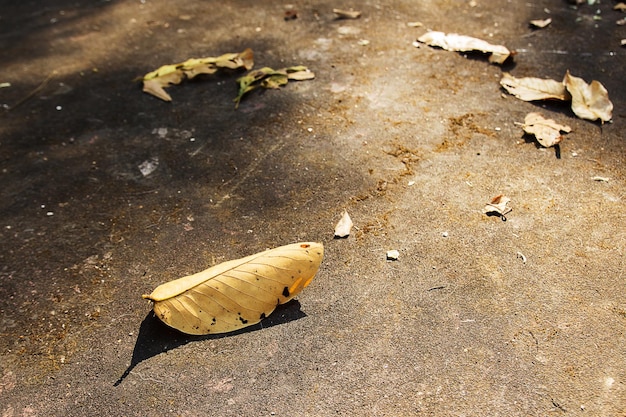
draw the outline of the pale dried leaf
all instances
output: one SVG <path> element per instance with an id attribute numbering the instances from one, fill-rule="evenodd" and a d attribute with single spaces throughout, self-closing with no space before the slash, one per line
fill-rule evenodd
<path id="1" fill-rule="evenodd" d="M 392 260 L 394 261 L 399 259 L 399 256 L 400 254 L 398 250 L 390 250 L 386 252 L 386 259 L 388 260 Z"/>
<path id="2" fill-rule="evenodd" d="M 536 28 L 544 28 L 548 26 L 552 21 L 552 19 L 550 18 L 545 18 L 547 19 L 542 19 L 532 20 L 529 22 L 531 26 L 535 27 Z"/>
<path id="3" fill-rule="evenodd" d="M 500 83 L 505 90 L 519 99 L 526 101 L 544 100 L 547 99 L 568 100 L 571 98 L 562 82 L 549 79 L 543 79 L 531 77 L 527 77 L 517 78 L 508 73 L 504 73 Z"/>
<path id="4" fill-rule="evenodd" d="M 506 205 L 511 201 L 511 199 L 502 195 L 498 195 L 491 200 L 491 202 L 486 205 L 483 210 L 483 213 L 488 214 L 492 213 L 504 217 L 508 213 L 513 210 Z"/>
<path id="5" fill-rule="evenodd" d="M 361 11 L 356 11 L 352 9 L 348 10 L 334 8 L 333 11 L 334 12 L 338 19 L 358 19 L 361 15 Z"/>
<path id="6" fill-rule="evenodd" d="M 347 211 L 344 210 L 342 217 L 336 225 L 335 227 L 334 236 L 338 238 L 344 238 L 349 236 L 352 228 L 353 227 L 353 223 Z"/>
<path id="7" fill-rule="evenodd" d="M 615 10 L 619 11 L 626 12 L 626 3 L 622 2 L 621 2 L 617 4 L 612 8 Z"/>
<path id="8" fill-rule="evenodd" d="M 418 40 L 419 42 L 444 49 L 450 51 L 464 52 L 465 51 L 478 51 L 491 54 L 489 58 L 490 63 L 502 64 L 508 59 L 511 53 L 505 46 L 499 45 L 494 45 L 480 39 L 453 33 L 447 34 L 435 31 L 424 33 Z"/>
<path id="9" fill-rule="evenodd" d="M 524 123 L 522 126 L 526 133 L 534 135 L 540 144 L 545 147 L 549 147 L 554 146 L 561 142 L 563 138 L 561 132 L 569 133 L 571 130 L 570 126 L 560 124 L 551 119 L 547 119 L 538 113 L 534 112 L 526 115 Z"/>
<path id="10" fill-rule="evenodd" d="M 143 92 L 153 95 L 165 101 L 172 101 L 171 96 L 162 88 L 173 84 L 177 84 L 181 81 L 180 74 L 175 73 L 168 76 L 171 79 L 175 81 L 171 82 L 167 82 L 165 77 L 158 79 L 153 79 L 147 80 L 143 82 Z"/>
<path id="11" fill-rule="evenodd" d="M 295 67 L 290 67 L 283 69 L 287 74 L 289 80 L 294 80 L 298 81 L 314 79 L 316 75 L 305 66 L 293 66 Z"/>
<path id="12" fill-rule="evenodd" d="M 279 247 L 240 259 L 222 263 L 199 273 L 168 282 L 159 286 L 149 295 L 142 296 L 155 302 L 153 308 L 156 316 L 166 324 L 184 333 L 197 335 L 213 333 L 225 333 L 255 324 L 265 318 L 280 304 L 284 304 L 295 296 L 311 282 L 318 270 L 323 257 L 323 244 L 314 242 L 304 242 Z"/>
<path id="13" fill-rule="evenodd" d="M 581 78 L 573 76 L 567 70 L 563 83 L 572 97 L 572 110 L 578 117 L 589 120 L 595 120 L 599 119 L 603 122 L 610 121 L 612 117 L 613 104 L 609 99 L 607 90 L 601 83 L 595 80 L 588 84 Z"/>

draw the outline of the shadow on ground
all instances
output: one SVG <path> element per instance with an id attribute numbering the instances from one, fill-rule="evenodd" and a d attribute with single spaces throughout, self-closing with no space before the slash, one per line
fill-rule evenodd
<path id="1" fill-rule="evenodd" d="M 301 309 L 301 304 L 296 300 L 292 300 L 285 304 L 277 306 L 276 310 L 268 317 L 259 323 L 230 333 L 213 335 L 199 336 L 186 335 L 169 327 L 159 320 L 152 312 L 148 313 L 141 323 L 129 367 L 126 370 L 114 384 L 114 386 L 119 386 L 138 364 L 157 355 L 193 342 L 219 339 L 257 331 L 277 325 L 284 324 L 307 316 Z"/>

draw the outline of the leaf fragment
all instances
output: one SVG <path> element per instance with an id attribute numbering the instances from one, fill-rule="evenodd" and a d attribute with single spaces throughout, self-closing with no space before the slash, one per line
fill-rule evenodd
<path id="1" fill-rule="evenodd" d="M 341 218 L 335 227 L 334 236 L 336 238 L 345 238 L 349 236 L 352 228 L 353 227 L 353 223 L 347 211 L 344 210 Z"/>
<path id="2" fill-rule="evenodd" d="M 484 208 L 482 212 L 488 215 L 493 215 L 500 216 L 505 222 L 506 220 L 505 215 L 512 211 L 512 208 L 508 207 L 507 205 L 511 200 L 507 197 L 501 194 L 492 199 Z"/>
<path id="3" fill-rule="evenodd" d="M 347 10 L 343 9 L 334 8 L 332 12 L 336 15 L 337 19 L 358 19 L 361 15 L 361 11 L 356 11 L 352 9 Z"/>
<path id="4" fill-rule="evenodd" d="M 564 100 L 569 100 L 571 97 L 567 91 L 563 83 L 550 79 L 544 79 L 532 77 L 527 77 L 517 78 L 508 73 L 504 73 L 500 83 L 505 90 L 519 99 L 525 101 L 532 101 L 550 99 Z"/>
<path id="5" fill-rule="evenodd" d="M 315 78 L 315 74 L 305 66 L 294 66 L 275 70 L 269 67 L 265 67 L 260 69 L 251 71 L 245 75 L 237 79 L 239 87 L 238 95 L 234 100 L 236 104 L 235 108 L 238 108 L 240 101 L 245 94 L 260 87 L 268 89 L 277 89 L 287 84 L 289 80 L 307 80 Z"/>
<path id="6" fill-rule="evenodd" d="M 155 96 L 165 101 L 172 101 L 171 96 L 163 89 L 172 85 L 181 83 L 184 79 L 191 79 L 201 74 L 213 74 L 220 68 L 238 69 L 243 68 L 250 70 L 254 64 L 252 50 L 249 48 L 240 53 L 228 53 L 218 57 L 196 58 L 192 58 L 182 63 L 165 65 L 145 75 L 141 79 L 143 82 L 143 91 L 147 93 Z"/>
<path id="7" fill-rule="evenodd" d="M 484 53 L 491 54 L 489 58 L 489 63 L 502 64 L 510 57 L 511 53 L 505 46 L 491 44 L 483 40 L 477 38 L 451 33 L 447 34 L 443 32 L 434 31 L 430 31 L 418 38 L 418 42 L 424 43 L 430 46 L 437 47 L 450 51 L 462 52 L 471 51 L 479 51 Z"/>
<path id="8" fill-rule="evenodd" d="M 399 259 L 399 256 L 400 254 L 398 250 L 390 250 L 386 252 L 386 259 L 389 260 L 395 261 Z"/>
<path id="9" fill-rule="evenodd" d="M 526 115 L 524 123 L 522 126 L 524 131 L 527 133 L 535 136 L 537 140 L 542 146 L 547 147 L 555 146 L 561 142 L 563 138 L 560 132 L 571 133 L 571 127 L 566 125 L 562 125 L 551 119 L 544 118 L 540 113 L 533 112 Z"/>
<path id="10" fill-rule="evenodd" d="M 160 285 L 149 295 L 142 296 L 154 302 L 153 309 L 156 316 L 166 324 L 184 333 L 198 335 L 213 333 L 224 333 L 240 329 L 257 323 L 274 311 L 277 305 L 286 303 L 311 283 L 318 270 L 323 257 L 323 244 L 314 242 L 303 242 L 284 246 L 262 252 L 239 259 L 225 262 L 198 273 L 180 278 Z"/>
<path id="11" fill-rule="evenodd" d="M 581 78 L 570 75 L 569 70 L 566 73 L 563 83 L 572 97 L 572 111 L 579 117 L 585 119 L 594 121 L 599 119 L 603 122 L 610 121 L 612 117 L 613 104 L 609 99 L 607 90 L 599 81 L 593 80 L 589 85 Z"/>
<path id="12" fill-rule="evenodd" d="M 547 18 L 545 19 L 540 19 L 532 20 L 528 23 L 533 27 L 539 29 L 547 27 L 552 21 L 552 19 L 551 18 Z"/>

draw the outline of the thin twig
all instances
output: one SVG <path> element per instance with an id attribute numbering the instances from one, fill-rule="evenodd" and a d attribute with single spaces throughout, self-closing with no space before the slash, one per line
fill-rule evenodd
<path id="1" fill-rule="evenodd" d="M 56 73 L 56 71 L 53 71 L 33 90 L 31 92 L 21 99 L 14 105 L 9 107 L 6 111 L 11 111 L 24 103 L 38 94 L 45 88 L 52 79 Z"/>

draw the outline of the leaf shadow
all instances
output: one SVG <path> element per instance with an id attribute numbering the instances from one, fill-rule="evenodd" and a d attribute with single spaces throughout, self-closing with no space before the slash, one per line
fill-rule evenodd
<path id="1" fill-rule="evenodd" d="M 307 317 L 301 309 L 301 304 L 295 299 L 277 307 L 267 318 L 256 324 L 233 332 L 198 336 L 184 334 L 168 326 L 162 322 L 150 311 L 141 323 L 130 364 L 125 371 L 113 385 L 119 386 L 123 381 L 139 363 L 160 354 L 192 342 L 218 339 L 255 331 Z"/>
<path id="2" fill-rule="evenodd" d="M 542 145 L 541 145 L 534 135 L 526 133 L 522 134 L 522 138 L 525 142 L 526 143 L 532 143 L 537 149 L 541 149 L 546 148 Z M 554 149 L 556 159 L 561 159 L 561 151 L 560 144 L 557 144 L 551 147 Z"/>
<path id="3" fill-rule="evenodd" d="M 489 63 L 489 60 L 491 53 L 487 53 L 476 50 L 472 50 L 470 51 L 457 51 L 456 53 L 460 56 L 468 60 L 473 61 L 478 61 L 485 62 Z M 490 64 L 497 67 L 499 66 L 503 72 L 510 72 L 516 68 L 517 64 L 514 59 L 513 53 L 502 64 L 490 63 Z"/>

